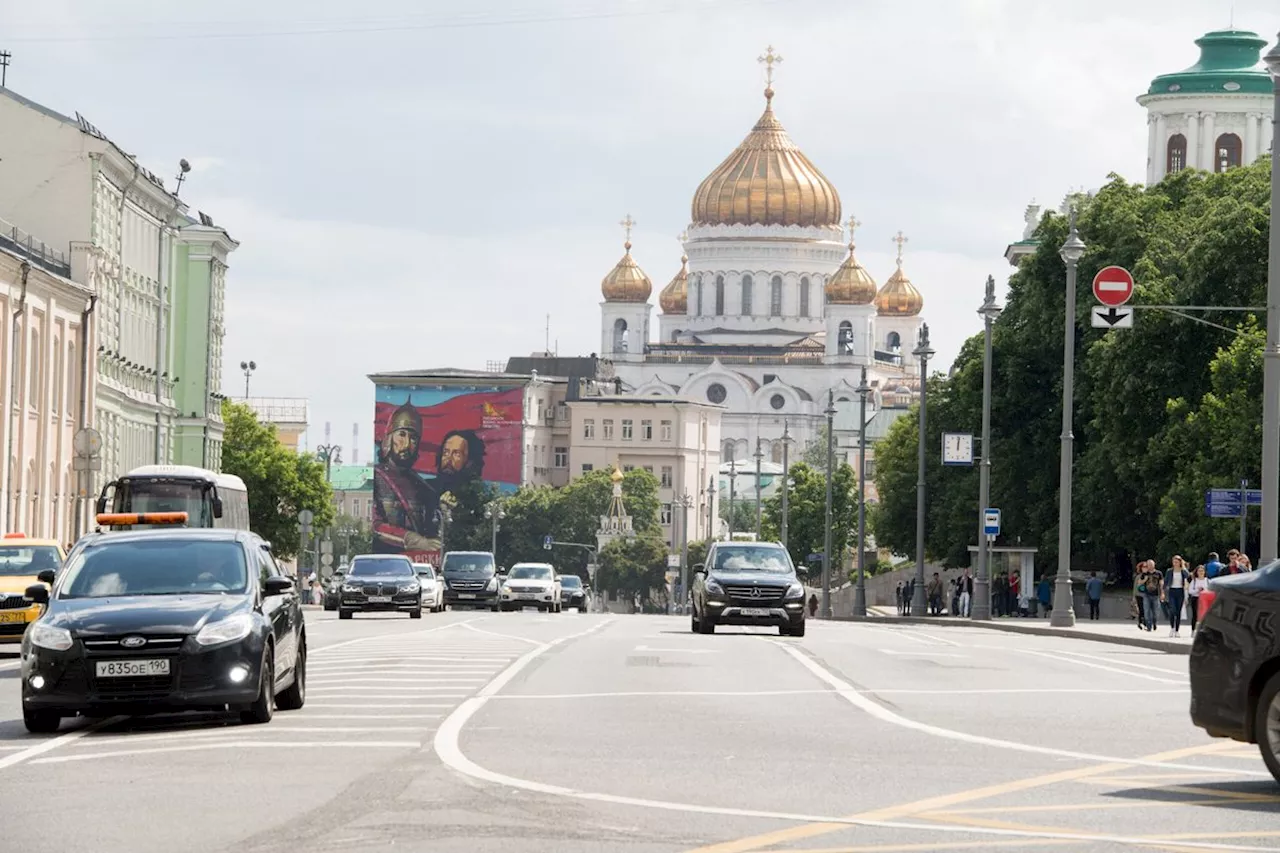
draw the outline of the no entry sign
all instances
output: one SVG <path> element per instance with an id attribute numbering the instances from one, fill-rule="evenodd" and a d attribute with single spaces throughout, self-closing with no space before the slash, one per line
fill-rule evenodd
<path id="1" fill-rule="evenodd" d="M 1127 269 L 1117 266 L 1107 266 L 1098 272 L 1093 281 L 1092 289 L 1097 300 L 1104 305 L 1115 307 L 1125 304 L 1132 296 L 1134 288 L 1134 280 L 1132 275 Z"/>

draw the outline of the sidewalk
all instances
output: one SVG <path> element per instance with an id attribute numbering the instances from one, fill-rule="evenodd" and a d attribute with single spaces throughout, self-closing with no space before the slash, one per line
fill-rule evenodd
<path id="1" fill-rule="evenodd" d="M 1191 650 L 1192 637 L 1189 629 L 1184 627 L 1181 638 L 1169 637 L 1167 626 L 1159 627 L 1153 632 L 1140 631 L 1132 620 L 1091 620 L 1078 618 L 1073 628 L 1051 628 L 1048 617 L 1003 617 L 984 622 L 948 616 L 932 617 L 898 617 L 895 607 L 872 607 L 867 609 L 876 622 L 910 624 L 926 624 L 938 627 L 966 627 L 1026 634 L 1075 638 L 1162 651 L 1167 653 L 1189 655 Z"/>

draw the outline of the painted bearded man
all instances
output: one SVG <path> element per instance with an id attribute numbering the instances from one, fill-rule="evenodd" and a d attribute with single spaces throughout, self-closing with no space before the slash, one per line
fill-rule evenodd
<path id="1" fill-rule="evenodd" d="M 422 419 L 416 409 L 407 402 L 392 413 L 381 449 L 381 458 L 374 474 L 374 551 L 382 553 L 404 553 L 440 551 L 437 514 L 439 494 L 412 470 L 418 457 L 422 428 Z"/>

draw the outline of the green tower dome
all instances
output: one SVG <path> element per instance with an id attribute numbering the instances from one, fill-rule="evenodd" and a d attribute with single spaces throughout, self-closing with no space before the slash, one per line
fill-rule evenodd
<path id="1" fill-rule="evenodd" d="M 1185 70 L 1156 77 L 1148 90 L 1147 95 L 1229 93 L 1270 95 L 1274 91 L 1271 77 L 1261 62 L 1261 53 L 1268 43 L 1255 32 L 1230 29 L 1209 32 L 1195 41 L 1201 52 L 1199 61 Z"/>

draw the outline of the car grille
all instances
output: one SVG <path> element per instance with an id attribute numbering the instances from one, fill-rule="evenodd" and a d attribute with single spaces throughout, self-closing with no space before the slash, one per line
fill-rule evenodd
<path id="1" fill-rule="evenodd" d="M 0 623 L 0 636 L 21 636 L 24 632 L 28 623 L 21 622 L 15 623 Z"/>
<path id="2" fill-rule="evenodd" d="M 0 595 L 0 609 L 24 609 L 31 606 L 32 602 L 28 600 L 22 594 L 8 594 L 4 595 Z"/>
<path id="3" fill-rule="evenodd" d="M 362 587 L 361 593 L 366 596 L 390 596 L 399 593 L 399 584 L 394 583 L 388 584 L 367 584 Z"/>
<path id="4" fill-rule="evenodd" d="M 765 606 L 777 604 L 781 602 L 785 593 L 785 587 L 779 587 L 759 585 L 725 585 L 726 594 L 737 603 L 740 602 L 746 606 Z"/>
<path id="5" fill-rule="evenodd" d="M 174 678 L 172 674 L 166 675 L 110 678 L 94 678 L 98 698 L 115 701 L 157 699 L 166 697 L 173 688 Z"/>
<path id="6" fill-rule="evenodd" d="M 134 656 L 146 657 L 167 656 L 177 652 L 185 640 L 184 636 L 151 636 L 132 634 L 124 634 L 119 636 L 105 637 L 98 637 L 82 640 L 87 656 L 93 658 L 110 657 L 114 658 Z M 121 639 L 134 636 L 144 636 L 147 641 L 145 645 L 135 648 L 121 646 Z"/>
<path id="7" fill-rule="evenodd" d="M 544 591 L 542 587 L 538 586 L 516 585 L 508 584 L 507 588 L 516 593 L 539 593 Z"/>
<path id="8" fill-rule="evenodd" d="M 484 580 L 453 580 L 449 581 L 450 589 L 468 591 L 477 590 L 482 590 L 488 586 L 488 579 Z"/>

